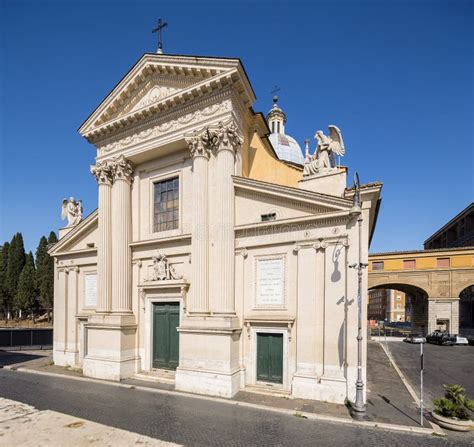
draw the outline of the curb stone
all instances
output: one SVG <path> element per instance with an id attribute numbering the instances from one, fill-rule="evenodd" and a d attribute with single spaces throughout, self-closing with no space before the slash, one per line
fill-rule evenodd
<path id="1" fill-rule="evenodd" d="M 356 421 L 352 419 L 336 417 L 319 414 L 272 407 L 256 404 L 231 400 L 223 398 L 200 395 L 178 391 L 164 390 L 136 385 L 132 385 L 91 378 L 80 377 L 42 371 L 33 370 L 19 366 L 15 367 L 5 365 L 5 369 L 20 372 L 45 376 L 90 382 L 122 388 L 175 396 L 186 397 L 243 407 L 293 416 L 298 412 L 297 416 L 312 420 L 344 424 L 369 428 L 381 429 L 418 434 L 432 435 L 437 433 L 432 429 L 393 424 L 368 421 Z"/>

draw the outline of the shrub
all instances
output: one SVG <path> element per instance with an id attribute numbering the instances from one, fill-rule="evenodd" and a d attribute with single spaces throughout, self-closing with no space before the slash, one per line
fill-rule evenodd
<path id="1" fill-rule="evenodd" d="M 465 389 L 459 385 L 453 384 L 443 385 L 445 391 L 445 395 L 443 398 L 435 399 L 433 402 L 435 406 L 435 412 L 444 417 L 462 420 L 470 420 L 474 411 L 474 401 L 467 398 L 465 394 Z"/>

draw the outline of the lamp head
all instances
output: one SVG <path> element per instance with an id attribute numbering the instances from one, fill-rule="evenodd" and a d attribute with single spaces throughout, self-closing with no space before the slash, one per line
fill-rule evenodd
<path id="1" fill-rule="evenodd" d="M 356 203 L 351 208 L 349 212 L 349 216 L 352 218 L 360 216 L 361 212 L 362 212 L 361 209 L 360 205 Z"/>

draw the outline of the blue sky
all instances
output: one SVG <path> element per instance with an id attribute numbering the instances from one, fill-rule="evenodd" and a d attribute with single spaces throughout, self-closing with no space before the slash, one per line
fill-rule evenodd
<path id="1" fill-rule="evenodd" d="M 165 53 L 241 57 L 257 96 L 255 110 L 267 112 L 272 104 L 272 86 L 280 86 L 280 104 L 288 115 L 287 132 L 301 143 L 332 122 L 342 129 L 347 153 L 342 162 L 360 173 L 362 182 L 384 181 L 382 207 L 371 251 L 421 248 L 425 239 L 473 200 L 473 3 L 469 1 L 259 1 L 210 2 L 114 1 L 1 1 L 0 122 L 0 243 L 21 230 L 27 249 L 35 249 L 41 235 L 61 227 L 60 212 L 61 198 L 72 196 L 83 199 L 86 215 L 97 206 L 97 188 L 88 166 L 94 163 L 95 149 L 79 136 L 76 129 L 144 52 L 155 52 L 156 40 L 151 30 L 159 16 L 170 23 L 164 32 Z"/>

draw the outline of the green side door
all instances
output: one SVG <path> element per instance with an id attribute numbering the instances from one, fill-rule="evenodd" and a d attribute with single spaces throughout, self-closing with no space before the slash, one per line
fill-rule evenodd
<path id="1" fill-rule="evenodd" d="M 257 333 L 257 380 L 276 383 L 283 383 L 283 334 L 261 333 Z"/>
<path id="2" fill-rule="evenodd" d="M 174 369 L 178 366 L 179 360 L 179 335 L 177 329 L 179 325 L 179 303 L 153 303 L 153 368 Z"/>

